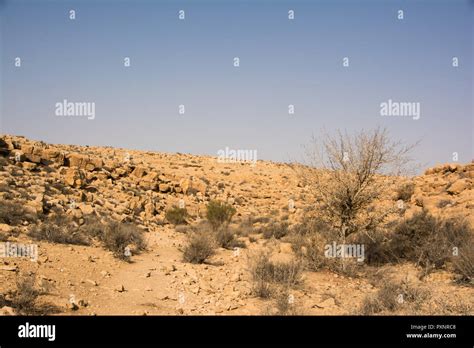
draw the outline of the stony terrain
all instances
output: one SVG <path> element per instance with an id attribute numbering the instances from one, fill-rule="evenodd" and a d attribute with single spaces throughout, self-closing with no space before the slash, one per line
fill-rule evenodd
<path id="1" fill-rule="evenodd" d="M 136 151 L 106 147 L 85 147 L 66 145 L 51 145 L 17 136 L 4 135 L 0 139 L 0 205 L 10 202 L 19 202 L 28 214 L 39 219 L 55 212 L 62 212 L 82 224 L 88 216 L 104 216 L 123 223 L 132 222 L 145 231 L 147 250 L 132 256 L 130 263 L 120 260 L 96 242 L 91 245 L 71 245 L 32 240 L 27 233 L 35 223 L 28 219 L 17 226 L 1 223 L 0 230 L 3 240 L 15 243 L 34 243 L 38 245 L 39 259 L 35 262 L 20 258 L 2 258 L 0 266 L 0 293 L 13 289 L 16 279 L 22 274 L 35 273 L 37 285 L 46 292 L 39 298 L 39 302 L 55 304 L 58 314 L 103 315 L 111 314 L 164 315 L 189 314 L 256 315 L 274 312 L 274 300 L 258 298 L 253 292 L 249 261 L 259 250 L 265 249 L 282 258 L 294 257 L 290 241 L 263 238 L 260 228 L 266 224 L 264 218 L 289 221 L 290 226 L 303 220 L 305 210 L 311 208 L 307 188 L 302 185 L 293 169 L 286 164 L 258 161 L 255 166 L 247 163 L 218 163 L 214 157 Z M 455 283 L 455 275 L 447 270 L 437 270 L 420 280 L 416 264 L 406 263 L 383 266 L 370 272 L 371 276 L 346 276 L 326 270 L 304 272 L 302 283 L 291 290 L 292 302 L 300 314 L 316 315 L 355 314 L 364 298 L 378 289 L 377 277 L 410 280 L 431 289 L 431 300 L 423 307 L 405 312 L 431 314 L 474 313 L 474 290 L 472 286 Z M 435 216 L 464 216 L 474 225 L 474 191 L 472 185 L 474 168 L 472 164 L 448 164 L 429 169 L 422 175 L 412 178 L 385 178 L 394 183 L 394 192 L 385 204 L 396 204 L 395 186 L 410 180 L 415 184 L 414 193 L 406 203 L 405 217 L 425 208 Z M 204 265 L 183 262 L 182 251 L 186 243 L 186 236 L 181 227 L 169 223 L 165 217 L 166 211 L 173 206 L 184 205 L 189 213 L 187 224 L 194 226 L 204 219 L 207 203 L 212 199 L 225 201 L 237 209 L 231 226 L 247 229 L 239 238 L 247 247 L 233 250 L 220 248 Z M 11 308 L 2 308 L 3 313 L 15 313 Z"/>

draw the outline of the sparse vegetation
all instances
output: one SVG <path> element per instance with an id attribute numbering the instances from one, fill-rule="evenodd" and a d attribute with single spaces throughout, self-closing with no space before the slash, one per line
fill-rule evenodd
<path id="1" fill-rule="evenodd" d="M 219 246 L 220 246 L 226 249 L 242 248 L 246 247 L 245 243 L 237 239 L 235 234 L 232 229 L 231 229 L 227 226 L 221 226 L 216 232 L 216 240 Z"/>
<path id="2" fill-rule="evenodd" d="M 396 193 L 397 195 L 397 200 L 402 200 L 406 202 L 410 200 L 410 199 L 414 193 L 415 188 L 415 184 L 413 183 L 405 183 L 399 187 Z"/>
<path id="3" fill-rule="evenodd" d="M 362 131 L 352 136 L 346 133 L 338 132 L 336 137 L 327 135 L 323 136 L 321 142 L 313 138 L 313 147 L 308 149 L 307 154 L 310 167 L 300 171 L 301 179 L 312 191 L 319 214 L 319 218 L 330 226 L 336 232 L 340 243 L 344 244 L 347 237 L 352 234 L 359 232 L 370 232 L 377 228 L 386 218 L 393 208 L 384 209 L 374 204 L 375 199 L 380 197 L 388 188 L 386 181 L 380 179 L 380 175 L 387 174 L 400 174 L 410 160 L 408 156 L 414 146 L 404 146 L 399 142 L 390 141 L 386 130 L 378 128 L 372 131 Z"/>
<path id="4" fill-rule="evenodd" d="M 327 239 L 323 235 L 319 233 L 315 233 L 310 235 L 294 235 L 292 239 L 292 246 L 293 250 L 298 257 L 305 260 L 305 264 L 308 270 L 314 271 L 318 271 L 322 269 L 327 265 L 328 259 L 324 255 L 324 247 L 327 243 Z"/>
<path id="5" fill-rule="evenodd" d="M 88 216 L 81 226 L 71 218 L 62 214 L 51 216 L 41 224 L 33 226 L 29 232 L 29 236 L 37 240 L 43 240 L 54 243 L 80 245 L 90 245 L 92 239 L 94 238 L 100 241 L 105 248 L 113 252 L 114 256 L 120 259 L 129 259 L 125 252 L 126 246 L 130 247 L 130 251 L 137 254 L 145 248 L 145 244 L 143 236 L 143 231 L 134 224 L 130 223 L 120 223 L 115 221 L 109 220 L 101 222 L 99 218 L 94 216 Z"/>
<path id="6" fill-rule="evenodd" d="M 334 258 L 326 257 L 325 252 L 327 245 L 334 243 L 334 234 L 329 226 L 318 220 L 307 218 L 300 224 L 294 226 L 289 237 L 292 244 L 292 249 L 299 259 L 303 260 L 304 267 L 311 271 L 318 271 L 325 269 L 341 274 L 352 277 L 357 275 L 357 271 L 361 264 L 355 260 L 345 259 L 341 263 L 341 258 Z"/>
<path id="7" fill-rule="evenodd" d="M 86 235 L 80 230 L 78 225 L 70 218 L 64 215 L 54 215 L 38 225 L 32 227 L 29 232 L 29 236 L 37 240 L 42 240 L 54 243 L 65 244 L 85 245 L 89 245 L 89 241 Z"/>
<path id="8" fill-rule="evenodd" d="M 173 206 L 173 207 L 167 210 L 165 216 L 166 219 L 171 223 L 175 225 L 180 225 L 185 224 L 187 223 L 188 213 L 186 208 L 180 208 L 176 206 Z"/>
<path id="9" fill-rule="evenodd" d="M 38 304 L 38 297 L 43 293 L 35 286 L 36 278 L 35 274 L 29 275 L 22 275 L 17 278 L 15 284 L 16 288 L 7 292 L 6 296 L 0 293 L 0 308 L 7 306 L 13 308 L 16 314 L 21 315 L 45 315 L 53 313 L 58 313 L 59 309 L 55 306 L 50 304 Z"/>
<path id="10" fill-rule="evenodd" d="M 276 239 L 280 239 L 285 236 L 289 233 L 289 223 L 287 222 L 278 222 L 273 221 L 269 225 L 262 228 L 261 232 L 263 233 L 263 237 L 266 239 L 274 238 Z"/>
<path id="11" fill-rule="evenodd" d="M 209 222 L 214 230 L 216 230 L 223 225 L 229 224 L 232 218 L 236 212 L 236 209 L 230 205 L 224 202 L 213 200 L 207 206 L 207 210 L 206 217 Z"/>
<path id="12" fill-rule="evenodd" d="M 143 236 L 143 231 L 133 224 L 129 223 L 121 223 L 113 221 L 106 224 L 102 234 L 99 237 L 105 248 L 113 252 L 114 256 L 120 259 L 127 260 L 131 256 L 127 256 L 126 252 L 126 248 L 129 247 L 131 253 L 138 253 L 146 248 Z"/>
<path id="13" fill-rule="evenodd" d="M 473 237 L 464 245 L 459 248 L 457 254 L 451 256 L 451 260 L 454 266 L 454 270 L 459 276 L 459 281 L 464 283 L 468 283 L 473 285 L 474 275 L 474 242 Z"/>
<path id="14" fill-rule="evenodd" d="M 465 219 L 459 218 L 436 218 L 424 210 L 419 213 L 413 215 L 411 218 L 403 220 L 396 225 L 390 243 L 390 252 L 398 258 L 414 262 L 424 267 L 426 272 L 443 267 L 447 261 L 452 259 L 455 251 L 470 243 L 473 233 L 469 224 Z"/>
<path id="15" fill-rule="evenodd" d="M 274 313 L 268 313 L 270 314 L 284 316 L 289 316 L 300 315 L 301 313 L 300 307 L 296 305 L 288 289 L 284 287 L 284 289 L 279 290 L 275 296 L 275 309 Z"/>
<path id="16" fill-rule="evenodd" d="M 208 232 L 202 231 L 191 233 L 191 235 L 188 238 L 188 242 L 183 252 L 183 258 L 185 262 L 197 264 L 203 263 L 210 257 L 215 254 L 215 240 Z"/>
<path id="17" fill-rule="evenodd" d="M 364 315 L 371 315 L 380 313 L 393 312 L 408 307 L 411 312 L 418 310 L 424 302 L 430 298 L 430 294 L 428 290 L 405 282 L 397 283 L 389 281 L 384 283 L 384 284 L 375 295 L 368 295 L 364 300 L 360 309 L 360 313 Z"/>
<path id="18" fill-rule="evenodd" d="M 2 312 L 28 315 L 48 313 L 43 304 L 51 287 L 56 286 L 54 296 L 62 307 L 71 293 L 79 299 L 67 307 L 81 314 L 113 307 L 115 296 L 90 297 L 88 292 L 106 287 L 122 298 L 116 311 L 147 314 L 168 313 L 207 315 L 211 313 L 289 315 L 307 313 L 312 315 L 331 314 L 473 314 L 472 292 L 474 268 L 474 232 L 468 223 L 474 204 L 469 200 L 474 165 L 457 163 L 435 166 L 416 178 L 393 176 L 399 163 L 404 168 L 410 147 L 392 146 L 384 130 L 349 135 L 342 133 L 339 137 L 323 139 L 322 155 L 315 154 L 314 168 L 294 165 L 301 176 L 294 175 L 286 164 L 266 162 L 257 168 L 241 165 L 213 166 L 213 161 L 188 154 L 177 155 L 133 152 L 134 160 L 121 166 L 124 149 L 54 145 L 46 147 L 21 137 L 7 136 L 9 145 L 25 153 L 19 161 L 0 157 L 0 170 L 4 164 L 0 186 L 0 242 L 40 244 L 38 264 L 20 258 L 5 260 L 3 269 L 4 281 L 0 293 L 0 308 L 5 306 Z M 128 262 L 145 248 L 145 231 L 149 231 L 152 242 L 149 252 L 136 259 L 143 267 L 111 262 L 110 255 Z M 364 248 L 361 258 L 327 253 L 342 245 Z M 138 304 L 147 308 L 124 306 L 137 296 L 157 299 Z M 187 209 L 169 205 L 180 198 L 186 198 Z M 170 307 L 170 296 L 179 300 L 176 308 Z M 82 185 L 76 183 L 76 172 L 81 172 Z M 133 284 L 141 279 L 140 292 Z M 31 270 L 40 272 L 36 281 Z M 28 238 L 64 245 L 32 241 Z M 95 247 L 70 247 L 69 244 Z M 398 280 L 406 274 L 405 282 Z"/>
<path id="19" fill-rule="evenodd" d="M 291 287 L 296 285 L 301 282 L 303 266 L 300 261 L 278 262 L 274 262 L 270 260 L 270 256 L 268 252 L 262 252 L 257 254 L 254 259 L 250 260 L 250 272 L 251 272 L 254 284 L 254 292 L 256 295 L 264 298 L 268 297 L 272 294 L 274 285 L 280 285 L 286 287 Z"/>
<path id="20" fill-rule="evenodd" d="M 36 217 L 29 213 L 25 211 L 25 209 L 23 205 L 19 203 L 8 201 L 2 201 L 0 208 L 0 223 L 3 223 L 14 226 L 22 224 L 23 221 L 34 222 L 36 221 Z"/>

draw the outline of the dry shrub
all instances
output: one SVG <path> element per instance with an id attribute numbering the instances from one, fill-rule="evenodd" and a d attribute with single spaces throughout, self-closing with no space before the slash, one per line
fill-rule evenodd
<path id="1" fill-rule="evenodd" d="M 430 298 L 430 292 L 426 289 L 405 282 L 397 283 L 390 281 L 383 283 L 383 285 L 376 294 L 366 296 L 359 310 L 362 315 L 369 315 L 387 312 L 393 312 L 402 309 L 415 310 L 419 310 L 422 304 Z"/>
<path id="2" fill-rule="evenodd" d="M 303 263 L 308 270 L 313 271 L 318 271 L 322 269 L 327 269 L 343 275 L 352 277 L 356 276 L 361 264 L 354 259 L 344 258 L 336 258 L 326 257 L 325 250 L 327 245 L 331 245 L 334 241 L 334 234 L 329 226 L 319 220 L 311 219 L 305 219 L 301 224 L 297 225 L 293 228 L 289 239 L 292 244 L 292 248 L 298 258 L 304 261 Z M 349 244 L 352 239 L 352 236 L 345 241 Z"/>
<path id="3" fill-rule="evenodd" d="M 238 240 L 234 231 L 227 226 L 222 226 L 216 231 L 215 235 L 217 243 L 220 247 L 222 247 L 226 249 L 232 250 L 235 248 L 245 248 L 246 246 L 244 242 Z"/>
<path id="4" fill-rule="evenodd" d="M 268 314 L 283 316 L 290 316 L 301 315 L 302 311 L 301 307 L 296 304 L 295 302 L 291 300 L 290 292 L 289 292 L 288 288 L 284 288 L 279 290 L 275 296 L 275 309 L 273 312 Z"/>
<path id="5" fill-rule="evenodd" d="M 343 244 L 348 236 L 365 231 L 372 231 L 382 224 L 390 213 L 394 211 L 394 207 L 386 207 L 374 203 L 385 193 L 389 192 L 391 184 L 386 180 L 381 179 L 381 175 L 397 175 L 407 170 L 410 159 L 409 155 L 414 145 L 405 146 L 400 142 L 391 140 L 386 129 L 377 128 L 370 131 L 363 130 L 351 135 L 346 132 L 339 131 L 333 136 L 325 134 L 317 138 L 313 137 L 313 145 L 307 149 L 307 166 L 294 166 L 299 172 L 302 183 L 310 189 L 309 194 L 314 197 L 315 210 L 319 217 L 330 226 L 335 234 L 334 239 L 340 239 Z"/>
<path id="6" fill-rule="evenodd" d="M 300 283 L 302 278 L 303 264 L 299 261 L 294 260 L 287 262 L 274 262 L 270 260 L 270 256 L 268 252 L 260 252 L 254 256 L 254 258 L 250 260 L 250 270 L 254 284 L 254 293 L 261 297 L 270 297 L 274 291 L 275 285 L 279 285 L 289 288 L 294 286 Z"/>
<path id="7" fill-rule="evenodd" d="M 460 282 L 473 284 L 474 276 L 474 241 L 472 237 L 467 243 L 459 248 L 457 255 L 453 255 L 451 258 L 454 270 L 459 276 L 459 280 Z"/>
<path id="8" fill-rule="evenodd" d="M 415 184 L 410 182 L 411 183 L 406 183 L 400 186 L 397 190 L 396 194 L 397 200 L 402 200 L 406 202 L 409 201 L 414 193 L 415 188 Z"/>
<path id="9" fill-rule="evenodd" d="M 87 236 L 80 230 L 78 225 L 70 218 L 64 215 L 53 215 L 40 224 L 32 227 L 28 233 L 31 238 L 38 240 L 42 240 L 54 243 L 80 245 L 88 245 L 90 244 Z"/>
<path id="10" fill-rule="evenodd" d="M 180 225 L 185 224 L 187 223 L 188 213 L 186 208 L 180 208 L 176 206 L 173 206 L 173 207 L 167 210 L 165 214 L 165 218 L 171 223 L 175 225 Z"/>
<path id="11" fill-rule="evenodd" d="M 206 218 L 209 222 L 214 230 L 216 230 L 220 227 L 225 224 L 229 224 L 232 218 L 236 212 L 236 209 L 232 206 L 224 202 L 213 200 L 207 206 Z"/>
<path id="12" fill-rule="evenodd" d="M 6 296 L 0 294 L 0 307 L 7 306 L 12 307 L 17 315 L 45 315 L 59 312 L 59 308 L 51 304 L 38 304 L 38 297 L 43 294 L 35 285 L 36 281 L 36 276 L 32 274 L 30 275 L 22 275 L 18 277 L 15 284 L 16 288 L 7 292 Z"/>
<path id="13" fill-rule="evenodd" d="M 380 230 L 376 230 L 369 235 L 365 234 L 359 235 L 356 239 L 358 244 L 363 244 L 365 249 L 365 260 L 364 260 L 367 265 L 379 266 L 387 263 L 395 261 L 397 259 L 391 250 L 390 245 L 390 239 L 388 235 L 384 231 Z"/>
<path id="14" fill-rule="evenodd" d="M 415 262 L 425 268 L 425 272 L 443 267 L 447 261 L 452 260 L 457 262 L 461 261 L 453 257 L 453 253 L 456 248 L 460 249 L 472 243 L 472 238 L 473 232 L 467 220 L 458 217 L 446 218 L 435 218 L 424 210 L 419 213 L 415 214 L 410 218 L 403 220 L 396 225 L 390 243 L 390 252 L 397 258 Z M 463 254 L 468 257 L 469 251 Z"/>
<path id="15" fill-rule="evenodd" d="M 21 225 L 23 221 L 27 221 L 31 223 L 36 221 L 37 219 L 35 216 L 26 212 L 22 204 L 14 202 L 3 200 L 0 206 L 0 223 L 2 223 L 14 226 Z"/>
<path id="16" fill-rule="evenodd" d="M 130 223 L 121 223 L 112 221 L 104 225 L 103 233 L 99 235 L 99 239 L 103 244 L 105 248 L 113 252 L 114 256 L 123 260 L 127 260 L 130 258 L 126 254 L 126 248 L 129 247 L 131 252 L 138 253 L 145 249 L 145 243 L 143 235 L 143 231 L 134 224 Z"/>
<path id="17" fill-rule="evenodd" d="M 287 222 L 278 222 L 272 221 L 270 224 L 262 228 L 260 232 L 262 233 L 264 238 L 267 239 L 273 238 L 277 239 L 281 239 L 281 238 L 286 236 L 289 232 L 289 223 Z"/>
<path id="18" fill-rule="evenodd" d="M 328 260 L 324 254 L 324 248 L 328 241 L 320 234 L 316 233 L 316 234 L 304 236 L 305 235 L 297 235 L 292 238 L 292 248 L 296 255 L 301 259 L 305 260 L 305 265 L 308 270 L 314 271 L 318 271 L 326 267 Z"/>
<path id="19" fill-rule="evenodd" d="M 203 263 L 210 257 L 215 254 L 216 245 L 215 244 L 215 240 L 209 232 L 203 231 L 195 232 L 188 236 L 188 242 L 183 252 L 183 260 L 186 262 L 197 264 Z"/>

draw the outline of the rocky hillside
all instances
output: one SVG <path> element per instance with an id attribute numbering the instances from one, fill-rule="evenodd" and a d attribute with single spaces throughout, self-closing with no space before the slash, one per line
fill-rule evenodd
<path id="1" fill-rule="evenodd" d="M 0 139 L 0 201 L 6 215 L 0 223 L 0 234 L 4 242 L 33 244 L 30 232 L 54 215 L 63 215 L 73 220 L 78 226 L 85 225 L 90 217 L 102 217 L 124 224 L 132 224 L 145 231 L 146 249 L 134 255 L 129 263 L 120 260 L 96 242 L 82 245 L 35 240 L 40 257 L 34 262 L 18 258 L 3 258 L 0 270 L 0 291 L 10 297 L 16 280 L 26 274 L 36 274 L 35 284 L 44 294 L 38 297 L 39 304 L 54 304 L 57 313 L 102 314 L 259 314 L 281 312 L 281 303 L 256 296 L 249 263 L 255 253 L 265 249 L 280 255 L 294 257 L 294 249 L 290 239 L 266 238 L 263 231 L 270 221 L 284 221 L 290 228 L 301 222 L 311 205 L 308 188 L 304 187 L 291 167 L 285 164 L 259 161 L 253 166 L 247 163 L 218 163 L 214 157 L 136 151 L 106 147 L 85 147 L 69 145 L 51 145 L 17 136 L 4 135 Z M 383 198 L 386 205 L 403 201 L 402 219 L 425 209 L 435 216 L 465 217 L 474 225 L 474 200 L 472 184 L 474 168 L 472 164 L 448 164 L 429 169 L 423 175 L 412 178 L 383 178 L 393 183 L 393 191 Z M 316 272 L 305 270 L 298 286 L 292 288 L 290 304 L 305 314 L 353 314 L 368 294 L 376 293 L 378 286 L 370 277 L 352 277 L 325 270 Z M 239 234 L 242 248 L 219 248 L 206 264 L 184 263 L 182 253 L 187 242 L 186 229 L 201 224 L 205 218 L 207 204 L 212 200 L 226 202 L 237 210 L 231 226 L 246 232 Z M 423 313 L 433 310 L 446 313 L 473 312 L 465 298 L 474 298 L 472 287 L 455 285 L 453 275 L 447 270 L 440 270 L 421 280 L 416 275 L 416 265 L 405 263 L 385 267 L 384 272 L 396 278 L 401 275 L 431 289 L 432 296 Z M 165 215 L 173 207 L 186 208 L 185 227 L 172 225 Z M 18 221 L 4 208 L 14 203 L 23 209 Z M 3 313 L 16 313 L 14 306 L 4 306 Z M 400 190 L 405 186 L 408 193 Z"/>

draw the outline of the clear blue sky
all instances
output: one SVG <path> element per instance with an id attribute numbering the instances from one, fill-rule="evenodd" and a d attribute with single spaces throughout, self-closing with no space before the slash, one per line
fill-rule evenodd
<path id="1" fill-rule="evenodd" d="M 300 158 L 303 145 L 323 128 L 330 131 L 340 128 L 350 131 L 386 126 L 394 137 L 407 142 L 422 141 L 414 154 L 418 162 L 429 165 L 452 161 L 452 152 L 458 152 L 460 162 L 469 162 L 473 157 L 473 46 L 474 0 L 355 1 L 249 0 L 90 1 L 0 0 L 1 40 L 1 133 L 21 135 L 48 142 L 87 145 L 101 145 L 148 150 L 216 155 L 220 148 L 257 149 L 259 159 L 282 161 Z M 94 120 L 55 117 L 55 104 L 63 100 L 96 102 L 96 116 Z M 389 100 L 421 103 L 421 117 L 416 121 L 406 117 L 381 117 L 380 103 Z M 342 58 L 347 56 L 351 60 L 348 68 L 342 67 Z M 123 67 L 123 57 L 130 57 L 132 67 Z M 186 20 L 179 20 L 177 12 L 182 9 L 186 11 Z M 241 67 L 233 68 L 233 57 L 240 57 Z M 69 20 L 69 9 L 76 9 L 76 20 Z M 295 104 L 295 115 L 288 115 L 288 104 Z M 459 58 L 459 68 L 453 68 L 451 63 L 454 56 Z M 397 20 L 398 9 L 404 10 L 405 20 Z M 178 115 L 179 104 L 185 104 L 186 114 Z M 21 69 L 14 66 L 15 56 L 22 59 Z M 296 12 L 292 22 L 287 17 L 290 8 Z"/>

